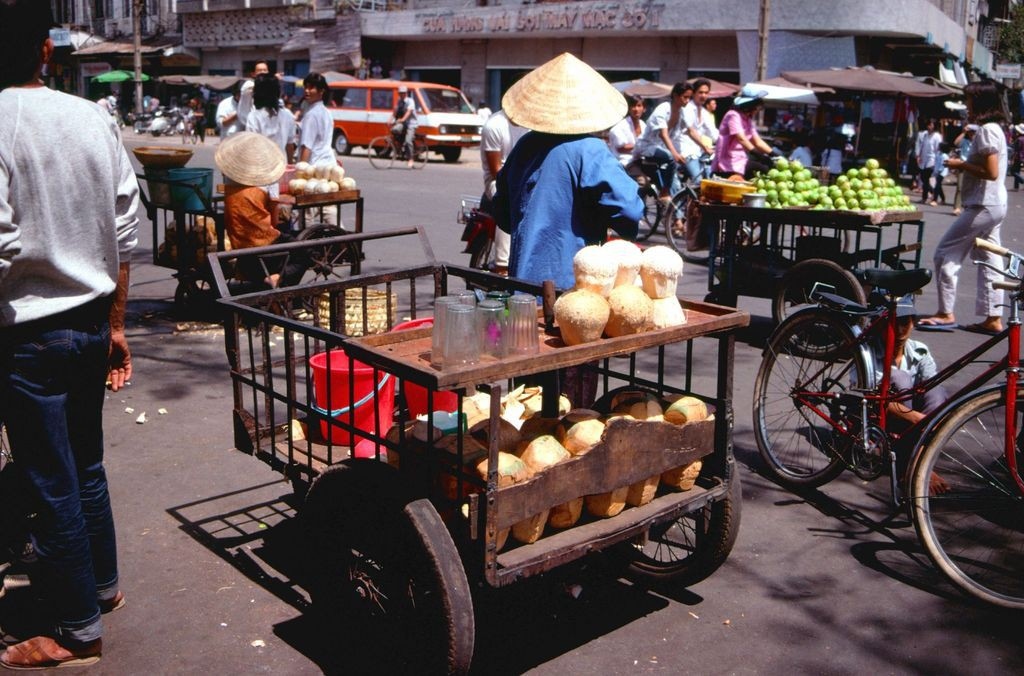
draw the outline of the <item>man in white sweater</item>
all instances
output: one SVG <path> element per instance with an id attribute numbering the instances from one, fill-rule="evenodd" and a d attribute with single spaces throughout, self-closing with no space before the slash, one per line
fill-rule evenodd
<path id="1" fill-rule="evenodd" d="M 8 647 L 0 658 L 3 667 L 29 669 L 88 664 L 100 659 L 102 629 L 101 614 L 125 605 L 119 589 L 114 527 L 103 461 L 102 412 L 105 381 L 116 391 L 131 377 L 131 360 L 124 330 L 130 252 L 137 244 L 138 185 L 113 120 L 94 103 L 45 88 L 41 78 L 42 68 L 52 54 L 50 3 L 33 0 L 0 0 L 0 133 L 0 413 L 5 421 L 16 466 L 23 472 L 39 505 L 32 536 L 40 573 L 32 583 L 48 599 L 54 631 Z"/>

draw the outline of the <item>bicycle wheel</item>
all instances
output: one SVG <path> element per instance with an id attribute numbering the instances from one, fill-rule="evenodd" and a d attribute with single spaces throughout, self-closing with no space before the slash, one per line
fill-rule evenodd
<path id="1" fill-rule="evenodd" d="M 392 167 L 396 153 L 391 137 L 385 136 L 373 138 L 367 147 L 367 154 L 371 165 L 376 169 L 389 169 Z"/>
<path id="2" fill-rule="evenodd" d="M 835 293 L 863 305 L 867 304 L 863 287 L 853 274 L 836 263 L 825 259 L 808 259 L 797 263 L 784 274 L 779 282 L 772 306 L 772 317 L 777 324 L 796 311 L 813 304 L 810 295 L 815 284 L 819 282 L 835 287 Z"/>
<path id="3" fill-rule="evenodd" d="M 829 421 L 850 427 L 859 413 L 855 404 L 848 418 L 846 409 L 854 400 L 843 396 L 855 385 L 870 386 L 868 360 L 855 341 L 854 331 L 841 315 L 820 311 L 809 311 L 794 316 L 781 325 L 769 341 L 755 382 L 754 413 L 755 436 L 760 454 L 770 474 L 781 484 L 793 489 L 815 488 L 832 480 L 844 470 L 843 447 L 853 441 L 851 435 L 839 432 Z"/>
<path id="4" fill-rule="evenodd" d="M 429 149 L 424 140 L 417 137 L 414 143 L 413 162 L 413 169 L 422 169 L 427 164 L 428 160 Z"/>
<path id="5" fill-rule="evenodd" d="M 688 259 L 700 259 L 694 262 L 706 261 L 707 257 L 707 251 L 697 252 L 689 252 L 687 246 L 687 222 L 690 216 L 688 210 L 691 199 L 695 197 L 689 187 L 685 187 L 671 197 L 671 201 L 662 216 L 665 235 L 668 245 L 682 255 L 687 255 Z"/>
<path id="6" fill-rule="evenodd" d="M 1004 450 L 1006 426 L 1005 385 L 983 390 L 964 402 L 941 424 L 925 447 L 911 470 L 908 500 L 917 534 L 929 557 L 948 579 L 968 595 L 997 606 L 1019 610 L 1024 609 L 1024 499 L 1008 468 Z M 1018 389 L 1012 432 L 1019 471 L 1024 460 L 1021 447 L 1024 424 L 1024 389 Z"/>
<path id="7" fill-rule="evenodd" d="M 639 223 L 637 241 L 645 241 L 656 231 L 663 216 L 663 208 L 662 203 L 658 198 L 658 194 L 656 189 L 648 183 L 639 187 L 638 193 L 644 203 L 644 213 Z"/>

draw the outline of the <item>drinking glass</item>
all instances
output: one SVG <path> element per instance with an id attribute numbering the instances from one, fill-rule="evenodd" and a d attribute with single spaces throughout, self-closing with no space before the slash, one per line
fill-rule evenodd
<path id="1" fill-rule="evenodd" d="M 446 311 L 449 306 L 458 303 L 458 296 L 452 295 L 437 297 L 434 302 L 434 319 L 431 337 L 431 363 L 438 367 L 442 366 L 444 361 L 444 343 Z"/>
<path id="2" fill-rule="evenodd" d="M 466 290 L 455 293 L 459 300 L 458 303 L 474 306 L 477 304 L 477 297 L 474 291 L 470 290 Z"/>
<path id="3" fill-rule="evenodd" d="M 508 331 L 509 337 L 507 349 L 509 353 L 518 354 L 533 354 L 539 352 L 537 302 L 534 296 L 523 294 L 512 295 L 508 300 L 509 315 L 508 320 Z"/>
<path id="4" fill-rule="evenodd" d="M 481 355 L 488 355 L 500 359 L 506 355 L 507 325 L 506 307 L 502 302 L 494 300 L 483 300 L 477 306 L 478 329 L 481 341 Z"/>
<path id="5" fill-rule="evenodd" d="M 480 354 L 480 341 L 477 329 L 476 308 L 470 305 L 456 303 L 447 306 L 445 318 L 444 337 L 444 368 L 478 363 Z"/>

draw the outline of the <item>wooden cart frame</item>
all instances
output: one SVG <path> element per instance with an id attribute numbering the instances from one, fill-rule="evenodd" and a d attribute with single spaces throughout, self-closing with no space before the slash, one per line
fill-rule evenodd
<path id="1" fill-rule="evenodd" d="M 836 287 L 838 293 L 862 303 L 866 301 L 865 289 L 856 272 L 864 267 L 919 268 L 924 225 L 920 212 L 865 212 L 758 208 L 735 205 L 702 203 L 700 207 L 701 227 L 711 234 L 711 249 L 708 261 L 708 301 L 736 307 L 739 295 L 772 299 L 772 318 L 778 323 L 797 307 L 805 305 L 815 282 L 823 282 Z"/>
<path id="2" fill-rule="evenodd" d="M 371 272 L 340 281 L 220 299 L 226 311 L 225 344 L 233 382 L 235 445 L 286 474 L 305 495 L 303 519 L 317 545 L 309 553 L 319 569 L 345 568 L 349 574 L 314 586 L 314 604 L 345 605 L 343 599 L 374 597 L 374 619 L 384 605 L 378 584 L 365 582 L 390 564 L 415 580 L 412 589 L 431 591 L 414 612 L 416 631 L 402 643 L 391 623 L 391 649 L 415 655 L 414 662 L 456 672 L 467 669 L 472 658 L 473 611 L 467 580 L 479 579 L 496 588 L 605 549 L 626 557 L 633 573 L 651 582 L 689 584 L 709 575 L 723 561 L 734 543 L 739 516 L 739 485 L 732 453 L 734 329 L 747 325 L 750 316 L 729 308 L 682 300 L 689 321 L 682 326 L 569 347 L 563 344 L 549 313 L 538 313 L 539 353 L 440 370 L 430 365 L 430 328 L 372 334 L 368 315 L 382 297 L 389 330 L 399 316 L 413 320 L 428 312 L 433 297 L 469 287 L 543 295 L 542 287 L 467 268 L 436 263 L 421 228 L 341 238 L 368 248 L 382 239 L 419 237 L 427 264 L 401 271 Z M 622 387 L 646 389 L 658 395 L 691 394 L 704 400 L 716 414 L 710 419 L 681 426 L 622 419 L 610 421 L 602 441 L 586 454 L 552 466 L 526 483 L 498 488 L 498 400 L 516 378 L 544 384 L 542 415 L 558 410 L 559 374 L 570 368 L 587 369 L 597 377 L 602 394 Z M 660 490 L 654 500 L 605 519 L 592 518 L 529 543 L 499 549 L 500 534 L 514 524 L 560 503 L 629 485 L 704 458 L 697 485 L 686 493 Z M 429 410 L 440 392 L 456 392 L 459 413 L 475 387 L 491 393 L 486 482 L 472 470 L 471 437 L 458 430 L 444 451 L 416 439 L 401 393 L 412 384 L 426 389 Z M 327 362 L 348 362 L 349 391 L 356 391 L 353 370 L 356 361 L 372 368 L 372 430 L 357 427 L 355 408 L 332 400 L 315 402 L 309 357 L 327 351 Z M 694 537 L 683 557 L 662 561 L 649 552 L 685 521 Z M 387 377 L 401 381 L 394 429 L 375 399 Z M 308 324 L 278 313 L 277 309 L 313 295 L 320 310 Z M 713 358 L 697 358 L 697 340 L 711 340 Z M 424 440 L 438 437 L 432 416 L 427 416 Z M 334 443 L 322 426 L 349 436 L 347 443 Z M 400 618 L 409 614 L 389 606 L 390 620 L 408 629 Z M 391 555 L 401 541 L 402 556 Z M 363 630 L 370 620 L 359 614 Z"/>

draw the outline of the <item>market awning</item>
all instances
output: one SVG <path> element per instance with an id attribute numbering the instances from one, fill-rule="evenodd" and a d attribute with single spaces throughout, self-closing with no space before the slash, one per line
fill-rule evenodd
<path id="1" fill-rule="evenodd" d="M 767 92 L 763 100 L 767 102 L 812 105 L 818 105 L 819 101 L 814 92 L 808 88 L 795 86 L 791 84 L 788 86 L 781 86 L 764 82 L 753 82 L 748 85 L 755 89 Z"/>
<path id="2" fill-rule="evenodd" d="M 672 86 L 640 78 L 638 79 L 609 83 L 615 88 L 624 94 L 644 97 L 645 98 L 661 98 L 667 96 L 671 93 Z"/>
<path id="3" fill-rule="evenodd" d="M 134 45 L 130 42 L 117 42 L 103 41 L 95 44 L 91 44 L 81 47 L 72 53 L 76 56 L 96 56 L 109 55 L 134 54 Z M 140 53 L 145 54 L 152 54 L 161 53 L 176 46 L 176 43 L 163 43 L 161 44 L 145 44 L 140 47 Z"/>
<path id="4" fill-rule="evenodd" d="M 781 87 L 799 87 L 811 91 L 816 94 L 831 94 L 836 92 L 830 87 L 811 85 L 800 85 L 782 77 L 776 77 L 763 80 L 754 84 L 767 85 Z"/>
<path id="5" fill-rule="evenodd" d="M 850 90 L 882 94 L 903 95 L 914 97 L 941 97 L 950 95 L 949 90 L 917 81 L 911 76 L 877 70 L 872 67 L 850 67 L 843 69 L 833 69 L 806 71 L 785 71 L 781 73 L 783 78 L 800 85 L 815 85 L 829 87 L 839 90 Z"/>
<path id="6" fill-rule="evenodd" d="M 186 85 L 201 86 L 214 90 L 227 90 L 232 88 L 241 78 L 237 76 L 225 75 L 194 75 L 174 74 L 159 77 L 158 79 L 165 84 L 182 86 Z"/>

